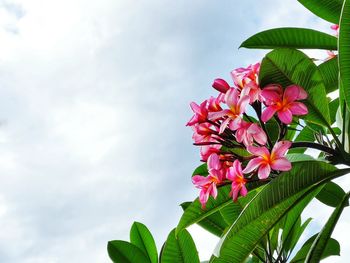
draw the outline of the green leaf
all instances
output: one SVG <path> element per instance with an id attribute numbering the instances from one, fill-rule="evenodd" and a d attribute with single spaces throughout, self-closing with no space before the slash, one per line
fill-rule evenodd
<path id="1" fill-rule="evenodd" d="M 328 182 L 325 186 L 319 193 L 316 197 L 319 201 L 329 206 L 333 207 L 337 207 L 342 200 L 346 193 L 345 192 L 339 185 L 333 182 Z M 345 204 L 348 205 L 348 202 Z"/>
<path id="2" fill-rule="evenodd" d="M 245 197 L 240 197 L 237 202 L 233 203 L 232 197 L 230 197 L 231 185 L 227 185 L 218 188 L 218 194 L 216 200 L 210 196 L 206 205 L 205 209 L 203 209 L 198 197 L 194 202 L 191 203 L 191 204 L 184 212 L 180 220 L 176 229 L 176 235 L 180 232 L 185 228 L 200 221 L 209 216 L 222 209 L 226 206 L 232 203 L 240 210 L 241 206 L 238 202 Z M 248 190 L 252 190 L 262 185 L 265 182 L 259 182 L 257 183 L 251 183 L 247 185 Z"/>
<path id="3" fill-rule="evenodd" d="M 338 89 L 339 71 L 338 63 L 338 59 L 339 58 L 335 57 L 323 63 L 318 66 L 319 70 L 324 82 L 327 94 L 334 91 Z"/>
<path id="4" fill-rule="evenodd" d="M 342 84 L 342 88 L 345 101 L 348 109 L 350 110 L 350 44 L 349 46 L 350 40 L 350 0 L 344 0 L 344 4 L 340 21 L 339 42 L 339 65 L 340 79 Z"/>
<path id="5" fill-rule="evenodd" d="M 276 120 L 273 118 L 266 123 L 265 124 L 266 129 L 269 136 L 272 142 L 274 143 L 278 140 L 279 132 L 280 129 L 278 124 Z"/>
<path id="6" fill-rule="evenodd" d="M 336 119 L 336 113 L 339 107 L 339 98 L 338 98 L 334 100 L 329 103 L 330 115 L 331 120 L 331 124 L 335 123 Z"/>
<path id="7" fill-rule="evenodd" d="M 207 176 L 208 174 L 208 172 L 207 163 L 202 163 L 204 164 L 199 165 L 193 172 L 192 176 L 199 175 L 203 176 Z"/>
<path id="8" fill-rule="evenodd" d="M 317 16 L 325 20 L 335 24 L 339 24 L 339 19 L 342 7 L 343 0 L 297 0 L 313 13 Z"/>
<path id="9" fill-rule="evenodd" d="M 158 255 L 156 245 L 152 235 L 148 229 L 144 224 L 138 222 L 134 222 L 131 228 L 130 233 L 130 242 L 139 248 L 148 256 L 150 262 L 155 263 L 159 262 L 158 261 Z"/>
<path id="10" fill-rule="evenodd" d="M 193 263 L 200 262 L 199 259 L 197 250 L 195 245 L 191 236 L 186 229 L 182 231 L 175 237 L 175 228 L 170 233 L 164 245 L 160 258 L 160 263 Z M 137 262 L 143 262 L 141 261 L 134 261 Z"/>
<path id="11" fill-rule="evenodd" d="M 337 223 L 344 208 L 348 205 L 348 201 L 350 194 L 350 192 L 343 196 L 343 197 L 342 201 L 341 201 L 333 212 L 329 219 L 315 239 L 307 255 L 305 262 L 308 263 L 315 263 L 319 262 L 322 258 L 322 255 L 325 249 L 329 239 L 331 238 L 331 235 Z"/>
<path id="12" fill-rule="evenodd" d="M 262 87 L 263 87 L 269 84 L 279 84 L 286 88 L 288 85 L 295 84 L 301 86 L 307 91 L 308 95 L 307 101 L 304 102 L 308 107 L 309 112 L 306 116 L 302 117 L 310 122 L 326 126 L 328 126 L 330 122 L 330 117 L 325 88 L 322 77 L 317 67 L 309 57 L 299 50 L 287 49 L 276 49 L 267 54 L 262 61 L 259 76 L 259 81 Z"/>
<path id="13" fill-rule="evenodd" d="M 310 238 L 303 244 L 302 248 L 298 251 L 294 257 L 290 262 L 291 263 L 304 263 L 308 252 L 313 242 L 317 236 L 317 234 L 316 234 Z M 339 255 L 340 255 L 340 246 L 338 241 L 332 238 L 330 239 L 329 239 L 322 255 L 321 259 L 324 259 L 330 256 Z"/>
<path id="14" fill-rule="evenodd" d="M 216 254 L 219 258 L 213 259 L 213 262 L 243 262 L 249 255 L 262 237 L 266 235 L 271 228 L 289 211 L 300 202 L 309 202 L 318 191 L 319 187 L 329 180 L 330 180 L 350 172 L 350 169 L 337 170 L 334 166 L 323 162 L 311 161 L 294 163 L 291 171 L 282 174 L 264 187 L 245 208 L 238 218 L 222 238 Z"/>
<path id="15" fill-rule="evenodd" d="M 315 160 L 312 156 L 304 154 L 295 153 L 289 154 L 288 152 L 287 156 L 286 156 L 289 161 L 293 163 L 295 162 L 306 161 L 310 161 Z"/>
<path id="16" fill-rule="evenodd" d="M 243 42 L 240 47 L 251 48 L 266 49 L 285 48 L 308 49 L 318 49 L 333 50 L 337 50 L 337 38 L 328 34 L 318 31 L 312 29 L 300 28 L 291 28 L 277 28 L 263 31 L 254 35 Z"/>
<path id="17" fill-rule="evenodd" d="M 228 227 L 228 225 L 219 211 L 212 214 L 198 222 L 196 223 L 199 225 L 209 232 L 219 237 L 223 234 L 224 230 Z M 181 208 L 182 207 L 184 211 L 190 206 L 192 202 L 186 202 L 181 204 Z"/>
<path id="18" fill-rule="evenodd" d="M 136 246 L 126 241 L 115 240 L 113 241 L 109 241 L 108 244 L 107 248 L 110 259 L 114 262 L 117 263 L 123 262 L 124 263 L 130 263 L 141 262 L 150 263 L 150 261 L 148 257 Z"/>

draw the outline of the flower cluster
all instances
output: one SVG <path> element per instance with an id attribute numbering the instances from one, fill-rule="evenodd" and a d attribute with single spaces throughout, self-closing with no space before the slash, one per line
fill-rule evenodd
<path id="1" fill-rule="evenodd" d="M 195 186 L 200 189 L 199 200 L 204 208 L 210 196 L 216 198 L 218 185 L 232 184 L 231 196 L 235 202 L 240 195 L 244 196 L 248 193 L 246 184 L 252 181 L 269 179 L 283 171 L 291 170 L 291 163 L 286 159 L 286 154 L 292 143 L 284 139 L 288 125 L 292 123 L 294 116 L 306 115 L 308 111 L 307 107 L 301 101 L 307 99 L 307 94 L 303 88 L 296 85 L 284 87 L 277 84 L 273 84 L 260 88 L 258 79 L 260 64 L 258 63 L 245 68 L 239 68 L 232 71 L 233 86 L 230 86 L 224 79 L 215 79 L 212 85 L 219 93 L 216 97 L 212 97 L 199 104 L 192 102 L 190 106 L 194 114 L 187 125 L 193 129 L 193 136 L 194 144 L 200 147 L 201 160 L 207 163 L 208 176 L 194 175 L 191 180 Z M 278 139 L 273 141 L 269 135 L 265 124 L 274 118 L 280 132 Z"/>

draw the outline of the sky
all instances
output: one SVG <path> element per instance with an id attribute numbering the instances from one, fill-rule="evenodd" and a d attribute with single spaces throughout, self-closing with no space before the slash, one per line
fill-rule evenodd
<path id="1" fill-rule="evenodd" d="M 238 49 L 241 42 L 258 31 L 274 27 L 289 26 L 310 27 L 329 32 L 329 24 L 315 17 L 294 0 L 229 1 L 185 0 L 172 1 L 164 0 L 60 0 L 16 0 L 12 1 L 0 0 L 0 227 L 0 262 L 46 263 L 63 262 L 109 262 L 106 246 L 108 240 L 119 239 L 128 240 L 132 221 L 140 221 L 147 225 L 155 237 L 159 249 L 169 233 L 176 225 L 182 213 L 179 203 L 195 199 L 198 193 L 189 180 L 193 170 L 199 163 L 199 150 L 192 146 L 191 131 L 185 124 L 192 115 L 188 105 L 192 101 L 199 102 L 216 93 L 211 88 L 212 80 L 219 77 L 229 80 L 229 72 L 235 68 L 248 65 L 262 59 L 264 51 Z M 190 228 L 202 259 L 208 258 L 215 246 L 217 239 L 196 226 Z M 330 259 L 324 262 L 346 262 L 350 257 L 350 249 L 345 230 L 349 228 L 349 211 L 345 211 L 334 235 L 342 244 L 343 257 Z M 306 212 L 305 218 L 310 215 L 315 218 L 311 230 L 319 229 L 331 210 L 314 202 Z M 350 179 L 342 179 L 342 183 L 349 188 Z"/>

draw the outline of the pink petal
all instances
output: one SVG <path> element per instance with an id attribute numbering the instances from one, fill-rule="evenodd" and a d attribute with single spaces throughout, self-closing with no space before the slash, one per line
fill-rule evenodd
<path id="1" fill-rule="evenodd" d="M 231 192 L 233 201 L 236 201 L 238 198 L 238 193 L 239 195 L 240 190 L 236 185 L 234 185 L 236 186 L 232 185 L 232 190 Z"/>
<path id="2" fill-rule="evenodd" d="M 231 121 L 230 117 L 229 119 L 228 117 L 226 120 L 221 123 L 220 127 L 219 134 L 222 134 L 225 130 L 228 125 Z"/>
<path id="3" fill-rule="evenodd" d="M 268 106 L 263 112 L 261 118 L 263 122 L 266 122 L 271 119 L 276 112 L 277 110 L 275 106 Z"/>
<path id="4" fill-rule="evenodd" d="M 243 173 L 248 174 L 246 173 L 251 173 L 253 171 L 260 165 L 263 163 L 263 158 L 259 157 L 257 158 L 255 158 L 249 161 L 247 165 L 243 171 Z"/>
<path id="5" fill-rule="evenodd" d="M 209 171 L 213 169 L 216 170 L 222 169 L 221 168 L 221 164 L 219 158 L 219 157 L 216 153 L 212 153 L 208 158 L 207 163 L 208 169 Z"/>
<path id="6" fill-rule="evenodd" d="M 239 112 L 239 114 L 243 114 L 246 110 L 247 105 L 249 105 L 250 99 L 250 97 L 248 96 L 244 96 L 240 98 L 238 102 Z"/>
<path id="7" fill-rule="evenodd" d="M 202 208 L 204 208 L 209 198 L 209 192 L 204 189 L 202 189 L 199 196 L 199 200 L 202 205 Z"/>
<path id="8" fill-rule="evenodd" d="M 307 92 L 301 87 L 299 87 L 299 95 L 297 99 L 298 100 L 303 100 L 307 98 L 308 96 Z"/>
<path id="9" fill-rule="evenodd" d="M 272 150 L 271 156 L 273 156 L 273 159 L 277 159 L 283 157 L 291 146 L 293 144 L 289 141 L 278 141 L 274 146 Z"/>
<path id="10" fill-rule="evenodd" d="M 237 142 L 242 142 L 244 138 L 243 136 L 245 135 L 245 130 L 243 129 L 238 129 L 235 134 Z"/>
<path id="11" fill-rule="evenodd" d="M 271 168 L 278 171 L 288 171 L 292 168 L 291 164 L 286 158 L 282 157 L 283 158 L 280 158 L 273 160 L 271 164 Z"/>
<path id="12" fill-rule="evenodd" d="M 246 196 L 248 192 L 248 191 L 245 185 L 242 185 L 242 187 L 240 191 L 240 195 L 242 196 Z"/>
<path id="13" fill-rule="evenodd" d="M 207 177 L 202 176 L 198 175 L 196 175 L 192 177 L 192 183 L 197 187 L 201 187 L 207 184 L 208 184 L 209 180 L 208 181 Z"/>
<path id="14" fill-rule="evenodd" d="M 262 145 L 265 145 L 267 141 L 267 137 L 264 131 L 260 128 L 258 124 L 254 123 L 248 128 L 247 134 L 252 134 L 252 135 L 255 141 Z"/>
<path id="15" fill-rule="evenodd" d="M 201 109 L 199 105 L 194 102 L 191 102 L 190 105 L 191 108 L 194 113 L 200 113 Z"/>
<path id="16" fill-rule="evenodd" d="M 230 167 L 227 171 L 226 177 L 228 180 L 235 181 L 236 177 L 237 177 L 235 171 L 233 167 Z"/>
<path id="17" fill-rule="evenodd" d="M 224 110 L 220 111 L 214 112 L 209 112 L 208 115 L 208 119 L 210 120 L 214 120 L 214 121 L 223 117 L 230 113 L 230 111 L 228 110 Z"/>
<path id="18" fill-rule="evenodd" d="M 258 175 L 259 179 L 264 179 L 268 178 L 269 175 L 271 171 L 270 165 L 268 164 L 263 164 L 265 165 L 261 165 L 258 171 Z"/>
<path id="19" fill-rule="evenodd" d="M 262 156 L 262 157 L 266 156 L 270 156 L 270 154 L 267 148 L 266 147 L 262 147 L 248 146 L 247 148 L 248 152 L 249 152 L 254 155 L 258 156 Z"/>
<path id="20" fill-rule="evenodd" d="M 290 124 L 292 121 L 292 114 L 290 110 L 288 109 L 283 109 L 285 110 L 278 111 L 278 114 L 277 112 L 278 117 L 281 121 L 282 122 L 285 124 Z"/>
<path id="21" fill-rule="evenodd" d="M 276 91 L 264 89 L 261 92 L 261 98 L 262 96 L 264 100 L 267 105 L 271 105 L 269 104 L 274 103 L 281 101 L 281 97 Z"/>
<path id="22" fill-rule="evenodd" d="M 226 93 L 230 88 L 230 86 L 225 80 L 221 79 L 217 78 L 219 79 L 215 79 L 212 85 L 212 87 L 222 93 Z"/>
<path id="23" fill-rule="evenodd" d="M 308 114 L 308 110 L 306 106 L 304 106 L 306 105 L 300 102 L 294 102 L 289 105 L 289 109 L 293 115 L 304 115 Z"/>
<path id="24" fill-rule="evenodd" d="M 286 101 L 291 102 L 296 101 L 299 96 L 300 87 L 296 85 L 290 85 L 285 89 L 284 94 L 283 96 Z"/>
<path id="25" fill-rule="evenodd" d="M 239 160 L 235 160 L 233 163 L 232 167 L 233 167 L 235 174 L 239 176 L 243 176 L 241 163 L 240 162 Z"/>
<path id="26" fill-rule="evenodd" d="M 214 197 L 215 200 L 217 196 L 217 189 L 216 184 L 212 183 L 208 190 L 211 192 L 209 194 Z"/>
<path id="27" fill-rule="evenodd" d="M 237 90 L 233 88 L 232 88 L 226 92 L 225 96 L 225 100 L 226 104 L 230 107 L 228 108 L 232 108 L 236 106 L 238 102 L 239 96 L 239 94 Z"/>

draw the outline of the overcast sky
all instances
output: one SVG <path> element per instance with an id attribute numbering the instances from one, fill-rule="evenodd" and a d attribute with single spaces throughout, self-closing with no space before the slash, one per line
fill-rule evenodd
<path id="1" fill-rule="evenodd" d="M 229 80 L 229 73 L 232 69 L 261 60 L 264 51 L 238 50 L 239 43 L 259 30 L 281 26 L 304 26 L 329 31 L 329 24 L 316 18 L 294 0 L 233 1 L 183 0 L 90 0 L 24 0 L 8 1 L 0 0 L 0 245 L 0 262 L 12 263 L 95 262 L 109 262 L 106 250 L 107 240 L 127 238 L 132 221 L 141 221 L 147 225 L 155 236 L 159 248 L 172 228 L 176 226 L 182 212 L 178 204 L 194 199 L 198 193 L 191 183 L 190 175 L 199 162 L 198 150 L 191 145 L 191 130 L 184 125 L 192 115 L 188 105 L 191 101 L 199 102 L 215 93 L 211 88 L 212 79 L 219 77 Z M 195 227 L 191 229 L 203 259 L 209 257 L 217 239 Z M 343 246 L 343 257 L 328 262 L 347 262 L 346 258 L 350 258 L 350 247 L 343 229 L 349 229 L 349 223 L 343 222 L 350 216 L 346 213 L 335 234 Z M 308 209 L 314 218 L 319 214 L 326 218 L 330 210 L 323 209 Z M 321 221 L 313 222 L 313 230 L 321 226 Z"/>

